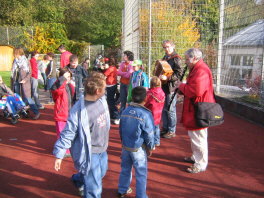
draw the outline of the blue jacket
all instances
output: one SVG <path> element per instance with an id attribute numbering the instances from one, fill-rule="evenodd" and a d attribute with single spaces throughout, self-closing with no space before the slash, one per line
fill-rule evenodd
<path id="1" fill-rule="evenodd" d="M 71 109 L 68 119 L 67 124 L 63 131 L 61 132 L 60 137 L 56 142 L 54 146 L 53 154 L 54 154 L 56 158 L 62 159 L 66 152 L 66 150 L 70 148 L 71 153 L 74 163 L 76 169 L 80 172 L 87 175 L 90 169 L 91 163 L 92 150 L 90 129 L 89 122 L 88 114 L 86 109 L 84 105 L 84 100 L 83 95 L 75 104 Z M 105 97 L 99 99 L 102 103 L 108 113 L 108 117 L 107 126 L 110 130 L 110 120 L 108 108 L 107 103 Z"/>
<path id="2" fill-rule="evenodd" d="M 136 149 L 140 148 L 144 143 L 148 149 L 152 150 L 154 146 L 154 122 L 152 114 L 148 109 L 143 106 L 140 105 L 135 103 L 130 103 L 128 107 L 123 111 L 120 120 L 120 124 L 119 128 L 121 141 L 122 141 L 122 145 L 130 149 Z"/>

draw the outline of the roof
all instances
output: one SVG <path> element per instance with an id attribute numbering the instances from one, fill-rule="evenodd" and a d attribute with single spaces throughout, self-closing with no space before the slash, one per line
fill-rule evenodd
<path id="1" fill-rule="evenodd" d="M 264 46 L 264 19 L 262 19 L 248 26 L 234 35 L 230 37 L 224 42 L 224 46 Z"/>

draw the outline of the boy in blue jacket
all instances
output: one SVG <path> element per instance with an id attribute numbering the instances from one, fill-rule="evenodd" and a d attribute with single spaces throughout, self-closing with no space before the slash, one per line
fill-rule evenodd
<path id="1" fill-rule="evenodd" d="M 62 161 L 67 149 L 70 149 L 71 155 L 73 159 L 75 167 L 78 171 L 78 173 L 73 175 L 72 179 L 78 188 L 84 186 L 84 197 L 87 198 L 93 197 L 94 198 L 100 198 L 102 191 L 102 179 L 106 173 L 108 165 L 107 149 L 109 140 L 110 118 L 107 103 L 105 97 L 105 92 L 106 84 L 104 75 L 94 71 L 88 78 L 85 88 L 85 96 L 80 98 L 71 109 L 66 126 L 60 134 L 60 137 L 55 144 L 53 153 L 56 158 L 54 167 L 57 172 L 60 169 Z"/>
<path id="2" fill-rule="evenodd" d="M 125 197 L 126 193 L 132 192 L 132 189 L 129 187 L 132 179 L 132 166 L 134 167 L 136 175 L 136 197 L 141 198 L 147 198 L 146 190 L 147 182 L 147 156 L 151 155 L 154 145 L 154 121 L 151 113 L 148 109 L 144 107 L 146 96 L 146 89 L 141 86 L 137 86 L 132 91 L 132 101 L 129 105 L 122 113 L 120 120 L 120 136 L 122 144 L 121 163 L 121 170 L 119 178 L 118 191 L 118 197 Z"/>

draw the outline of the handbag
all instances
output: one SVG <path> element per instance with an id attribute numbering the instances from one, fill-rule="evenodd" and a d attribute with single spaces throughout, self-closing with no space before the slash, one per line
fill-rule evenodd
<path id="1" fill-rule="evenodd" d="M 220 125 L 224 122 L 224 113 L 221 106 L 217 103 L 203 102 L 199 102 L 194 104 L 195 108 L 195 114 L 196 124 L 200 127 L 208 127 Z"/>

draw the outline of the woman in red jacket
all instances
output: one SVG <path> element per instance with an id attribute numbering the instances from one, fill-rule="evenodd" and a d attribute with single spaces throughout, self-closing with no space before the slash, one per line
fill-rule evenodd
<path id="1" fill-rule="evenodd" d="M 162 112 L 165 100 L 165 94 L 162 89 L 161 86 L 161 80 L 157 77 L 155 76 L 151 78 L 150 84 L 150 88 L 147 93 L 146 104 L 145 102 L 145 107 L 149 109 L 152 113 L 154 120 L 155 129 L 154 134 L 154 142 L 155 146 L 160 146 L 160 130 L 159 126 L 161 119 Z"/>
<path id="2" fill-rule="evenodd" d="M 74 94 L 74 88 L 70 83 L 72 74 L 66 67 L 60 69 L 59 76 L 58 80 L 52 85 L 51 90 L 53 99 L 55 103 L 54 106 L 54 117 L 56 126 L 57 138 L 57 140 L 60 136 L 61 131 L 65 128 L 67 122 L 68 116 L 69 111 L 72 105 L 72 101 Z M 70 153 L 68 149 L 65 156 L 66 157 L 70 156 Z"/>
<path id="3" fill-rule="evenodd" d="M 212 74 L 209 67 L 203 61 L 202 57 L 202 53 L 199 49 L 191 48 L 185 52 L 185 59 L 189 69 L 189 74 L 187 78 L 187 83 L 178 83 L 179 89 L 179 93 L 184 95 L 184 99 L 182 115 L 182 120 L 183 124 L 188 131 L 191 142 L 192 156 L 183 158 L 185 161 L 193 164 L 191 167 L 187 168 L 187 172 L 192 173 L 198 173 L 206 170 L 208 163 L 208 153 L 207 132 L 207 128 L 201 128 L 196 125 L 194 104 L 198 102 L 210 102 L 214 103 L 215 101 L 214 97 L 213 84 Z"/>

